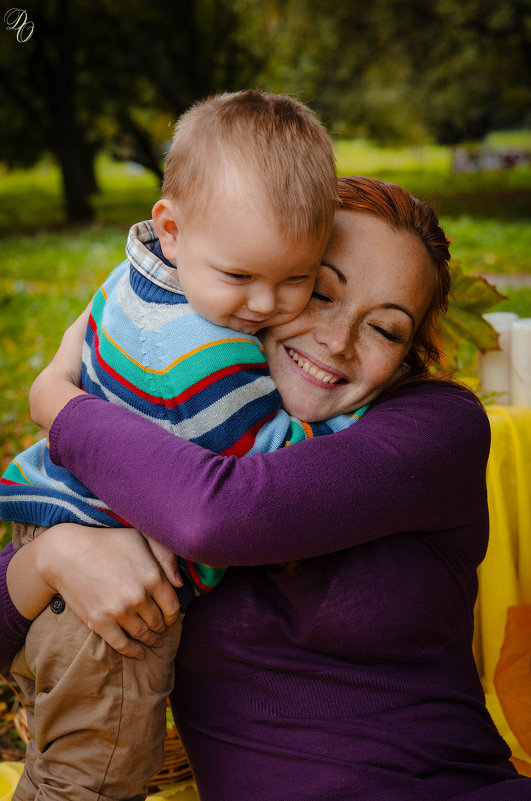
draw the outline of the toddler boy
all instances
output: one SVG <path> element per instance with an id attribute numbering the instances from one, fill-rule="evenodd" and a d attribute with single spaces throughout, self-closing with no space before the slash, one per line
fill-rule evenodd
<path id="1" fill-rule="evenodd" d="M 296 422 L 281 407 L 281 399 L 269 375 L 263 348 L 253 335 L 261 328 L 289 321 L 298 315 L 308 302 L 333 221 L 337 187 L 330 142 L 325 131 L 307 107 L 287 97 L 250 91 L 216 96 L 193 106 L 179 121 L 167 160 L 162 197 L 152 208 L 153 220 L 132 226 L 126 246 L 127 259 L 108 278 L 94 298 L 84 346 L 82 380 L 84 389 L 150 418 L 177 435 L 224 454 L 242 455 L 270 451 L 308 437 L 340 430 L 353 423 L 365 409 L 316 424 Z M 162 648 L 147 649 L 144 661 L 123 658 L 80 622 L 58 595 L 34 623 L 11 669 L 27 697 L 31 735 L 25 771 L 14 797 L 18 801 L 34 799 L 143 799 L 145 784 L 162 765 L 165 728 L 165 700 L 173 686 L 173 661 L 180 636 L 181 620 L 167 633 Z M 68 472 L 51 464 L 44 439 L 13 460 L 1 481 L 0 518 L 15 521 L 13 541 L 18 548 L 46 527 L 66 521 L 113 527 L 127 525 Z M 180 559 L 184 585 L 178 592 L 183 613 L 194 596 L 209 592 L 220 581 L 224 571 Z"/>

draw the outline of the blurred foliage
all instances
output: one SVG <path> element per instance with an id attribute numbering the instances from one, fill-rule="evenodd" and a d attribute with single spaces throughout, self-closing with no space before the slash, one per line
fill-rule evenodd
<path id="1" fill-rule="evenodd" d="M 531 270 L 531 225 L 523 219 L 519 220 L 509 219 L 485 219 L 464 214 L 456 218 L 443 219 L 443 224 L 447 233 L 453 241 L 450 249 L 453 254 L 466 264 L 467 270 L 482 273 L 524 273 Z"/>
<path id="2" fill-rule="evenodd" d="M 12 166 L 29 166 L 45 153 L 51 153 L 61 168 L 67 216 L 70 222 L 92 220 L 92 196 L 99 190 L 94 171 L 94 157 L 104 147 L 116 157 L 137 162 L 153 172 L 160 182 L 162 175 L 162 147 L 172 136 L 170 124 L 197 98 L 222 90 L 232 90 L 253 82 L 263 63 L 261 38 L 246 35 L 243 25 L 247 3 L 242 0 L 159 0 L 155 3 L 131 0 L 126 5 L 109 0 L 42 0 L 27 11 L 35 29 L 29 41 L 19 42 L 14 31 L 3 30 L 0 51 L 0 160 Z"/>
<path id="3" fill-rule="evenodd" d="M 506 298 L 494 306 L 490 311 L 509 311 L 515 313 L 521 317 L 531 317 L 531 286 L 518 289 L 508 288 L 502 289 Z"/>
<path id="4" fill-rule="evenodd" d="M 468 343 L 480 352 L 496 349 L 498 344 L 498 335 L 491 325 L 483 319 L 482 315 L 503 299 L 503 295 L 493 286 L 480 277 L 464 274 L 459 263 L 454 260 L 451 264 L 451 293 L 448 310 L 441 322 L 440 333 L 440 346 L 445 357 L 445 367 L 452 371 L 458 371 L 461 366 L 459 359 L 461 343 Z"/>
<path id="5" fill-rule="evenodd" d="M 531 205 L 531 167 L 499 171 L 485 171 L 473 173 L 456 173 L 452 171 L 452 148 L 445 146 L 423 145 L 400 147 L 377 147 L 366 140 L 339 140 L 334 143 L 338 171 L 341 175 L 364 174 L 370 175 L 399 184 L 415 195 L 434 204 L 443 218 L 467 216 L 474 219 L 497 220 L 507 222 L 529 221 Z M 531 130 L 519 132 L 519 137 L 501 134 L 492 137 L 499 147 L 505 142 L 513 144 L 517 138 L 522 148 L 531 151 Z"/>
<path id="6" fill-rule="evenodd" d="M 68 220 L 91 220 L 98 187 L 93 159 L 104 149 L 114 157 L 143 164 L 160 181 L 163 153 L 178 115 L 197 99 L 215 92 L 256 86 L 295 95 L 312 106 L 335 136 L 369 137 L 381 143 L 478 140 L 497 126 L 521 126 L 528 120 L 531 106 L 531 8 L 528 0 L 435 0 L 427 4 L 414 0 L 339 0 L 324 4 L 319 0 L 159 0 L 155 3 L 131 0 L 126 5 L 112 0 L 40 0 L 27 12 L 35 27 L 31 39 L 21 44 L 12 30 L 0 30 L 0 161 L 13 166 L 29 166 L 49 152 L 60 166 Z"/>
<path id="7" fill-rule="evenodd" d="M 23 761 L 26 749 L 25 745 L 20 736 L 15 726 L 15 717 L 21 706 L 21 700 L 17 688 L 4 676 L 0 673 L 0 761 L 4 760 L 9 761 Z M 5 799 L 10 797 L 10 792 L 6 795 L 1 797 Z"/>
<path id="8" fill-rule="evenodd" d="M 273 4 L 276 13 L 273 55 L 269 63 L 267 76 L 276 91 L 301 92 L 339 136 L 367 136 L 380 142 L 421 141 L 430 135 L 440 142 L 454 143 L 467 139 L 478 139 L 497 126 L 521 124 L 529 113 L 531 94 L 530 70 L 531 8 L 527 0 L 434 0 L 430 4 L 411 0 L 338 0 L 325 6 L 318 0 L 280 0 Z"/>

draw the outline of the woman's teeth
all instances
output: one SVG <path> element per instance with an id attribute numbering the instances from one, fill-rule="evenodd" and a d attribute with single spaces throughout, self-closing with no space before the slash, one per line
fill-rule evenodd
<path id="1" fill-rule="evenodd" d="M 340 382 L 341 378 L 334 376 L 311 364 L 301 356 L 291 349 L 288 350 L 289 354 L 293 360 L 297 363 L 300 368 L 314 377 L 320 380 L 324 383 L 328 383 L 335 384 Z"/>

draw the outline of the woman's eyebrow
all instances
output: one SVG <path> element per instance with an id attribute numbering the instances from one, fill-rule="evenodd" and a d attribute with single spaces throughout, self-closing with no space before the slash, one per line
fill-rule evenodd
<path id="1" fill-rule="evenodd" d="M 343 284 L 347 284 L 347 279 L 343 272 L 338 268 L 334 265 L 328 262 L 322 261 L 320 265 L 325 266 L 332 270 L 337 274 L 339 281 Z"/>
<path id="2" fill-rule="evenodd" d="M 411 320 L 413 327 L 415 327 L 415 320 L 413 314 L 405 307 L 399 304 L 391 303 L 383 303 L 380 308 L 400 310 Z M 347 279 L 344 273 L 340 269 L 330 262 L 322 261 L 321 265 L 327 267 L 336 273 L 339 281 L 343 284 L 347 284 Z"/>
<path id="3" fill-rule="evenodd" d="M 400 311 L 407 315 L 411 321 L 414 327 L 415 325 L 415 321 L 412 313 L 405 307 L 399 304 L 391 303 L 382 304 L 381 308 L 390 309 L 395 309 Z"/>

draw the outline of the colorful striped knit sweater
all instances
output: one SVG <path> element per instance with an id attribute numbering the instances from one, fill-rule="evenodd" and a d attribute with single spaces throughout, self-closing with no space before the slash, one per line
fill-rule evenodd
<path id="1" fill-rule="evenodd" d="M 293 419 L 281 407 L 281 398 L 269 374 L 265 354 L 258 339 L 213 324 L 195 312 L 178 286 L 175 267 L 164 259 L 151 221 L 132 226 L 126 246 L 127 259 L 112 272 L 94 298 L 83 350 L 82 384 L 86 391 L 134 411 L 179 436 L 221 454 L 242 456 L 258 452 L 269 452 L 311 437 L 343 430 L 357 421 L 366 408 L 319 423 L 306 423 Z M 0 482 L 0 518 L 47 526 L 63 522 L 76 522 L 88 525 L 116 527 L 128 525 L 66 470 L 56 466 L 50 460 L 46 440 L 40 441 L 12 460 Z M 180 596 L 185 607 L 196 592 L 206 593 L 220 581 L 224 571 L 182 560 L 180 566 L 188 580 Z"/>

